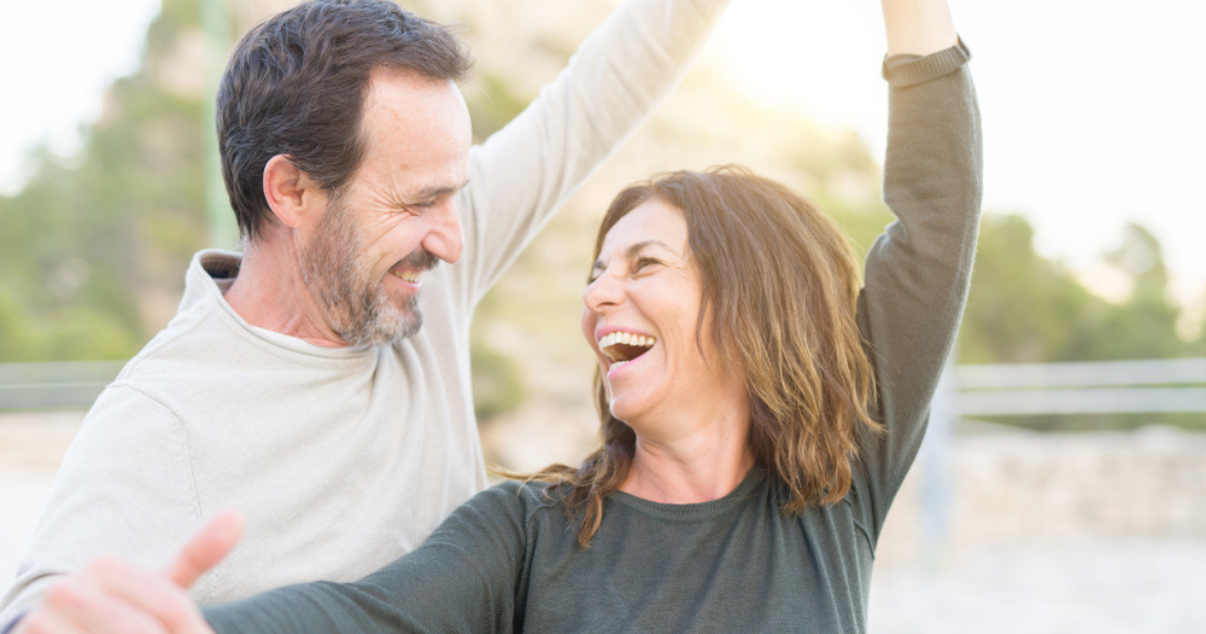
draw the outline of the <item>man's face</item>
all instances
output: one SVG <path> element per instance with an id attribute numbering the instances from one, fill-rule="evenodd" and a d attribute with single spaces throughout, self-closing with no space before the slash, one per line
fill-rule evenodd
<path id="1" fill-rule="evenodd" d="M 422 322 L 419 300 L 423 274 L 441 260 L 451 263 L 458 261 L 464 244 L 454 194 L 465 185 L 471 132 L 467 109 L 453 83 L 405 72 L 378 70 L 373 75 L 365 104 L 362 130 L 366 148 L 364 160 L 351 182 L 339 193 L 328 200 L 322 219 L 298 239 L 301 274 L 328 325 L 349 345 L 396 342 L 417 332 Z"/>

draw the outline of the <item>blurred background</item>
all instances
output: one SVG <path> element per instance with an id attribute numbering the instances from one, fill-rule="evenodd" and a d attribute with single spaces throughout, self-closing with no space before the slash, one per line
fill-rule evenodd
<path id="1" fill-rule="evenodd" d="M 1206 94 L 1201 87 L 1206 2 L 1200 0 L 952 2 L 956 25 L 972 50 L 985 130 L 985 214 L 969 306 L 923 452 L 899 498 L 880 546 L 871 599 L 870 632 L 1206 632 L 1206 351 L 1206 206 L 1199 191 L 1206 168 Z M 217 171 L 212 124 L 213 90 L 233 41 L 259 19 L 294 3 L 280 0 L 67 0 L 39 3 L 0 4 L 0 280 L 0 587 L 7 586 L 63 456 L 92 398 L 174 313 L 191 253 L 206 246 L 235 247 L 234 224 Z M 483 442 L 493 464 L 517 470 L 578 459 L 593 445 L 596 424 L 589 391 L 594 362 L 579 334 L 580 299 L 597 222 L 614 192 L 657 171 L 736 162 L 796 187 L 835 215 L 863 251 L 891 218 L 879 199 L 887 89 L 878 73 L 885 45 L 877 1 L 735 0 L 702 56 L 681 86 L 555 219 L 484 301 L 473 326 L 474 384 Z M 562 68 L 580 41 L 619 3 L 615 0 L 404 0 L 404 6 L 439 21 L 458 22 L 477 60 L 475 76 L 463 87 L 479 141 L 506 123 Z"/>

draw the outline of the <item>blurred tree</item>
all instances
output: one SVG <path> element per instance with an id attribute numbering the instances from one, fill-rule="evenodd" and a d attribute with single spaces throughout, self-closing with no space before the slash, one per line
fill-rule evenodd
<path id="1" fill-rule="evenodd" d="M 1038 254 L 1033 247 L 1033 228 L 1019 215 L 988 215 L 984 216 L 969 300 L 960 337 L 960 361 L 965 363 L 1079 361 L 1176 357 L 1185 355 L 1189 347 L 1176 336 L 1175 323 L 1180 310 L 1168 300 L 1168 278 L 1159 243 L 1146 229 L 1134 224 L 1127 226 L 1122 244 L 1106 254 L 1106 260 L 1126 276 L 1132 290 L 1127 300 L 1113 304 L 1089 292 L 1070 271 Z"/>
<path id="2" fill-rule="evenodd" d="M 959 362 L 969 363 L 1060 362 L 1166 358 L 1201 354 L 1201 348 L 1181 341 L 1174 330 L 1179 310 L 1168 300 L 1168 278 L 1159 243 L 1145 228 L 1132 224 L 1125 228 L 1121 245 L 1105 253 L 1105 260 L 1123 274 L 1132 290 L 1126 299 L 1115 304 L 1090 293 L 1065 268 L 1038 255 L 1033 248 L 1033 230 L 1027 221 L 1018 215 L 986 215 L 983 221 L 971 292 L 959 339 Z M 1053 415 L 994 418 L 998 422 L 1045 431 L 1132 429 L 1155 423 L 1201 430 L 1206 423 L 1201 414 L 1167 414 Z"/>
<path id="3" fill-rule="evenodd" d="M 1071 272 L 1037 254 L 1033 246 L 1034 230 L 1020 215 L 986 215 L 983 219 L 970 292 L 959 341 L 960 361 L 964 363 L 1065 361 L 1081 358 L 1094 329 L 1094 325 L 1106 309 L 1106 302 L 1090 293 L 1077 282 Z"/>
<path id="4" fill-rule="evenodd" d="M 39 150 L 31 159 L 36 165 L 28 185 L 15 196 L 0 199 L 0 213 L 6 228 L 0 235 L 0 288 L 7 300 L 6 312 L 25 326 L 0 328 L 0 350 L 5 361 L 117 358 L 129 357 L 148 336 L 165 322 L 180 291 L 183 270 L 204 235 L 199 174 L 202 136 L 198 96 L 171 77 L 187 70 L 189 31 L 196 25 L 187 18 L 196 13 L 195 0 L 168 0 L 162 13 L 150 27 L 141 69 L 134 76 L 116 81 L 107 92 L 101 119 L 86 129 L 82 155 L 66 162 Z"/>
<path id="5" fill-rule="evenodd" d="M 1190 347 L 1176 335 L 1176 322 L 1180 309 L 1169 300 L 1168 286 L 1169 278 L 1163 259 L 1162 249 L 1157 240 L 1148 230 L 1137 224 L 1129 224 L 1124 229 L 1124 236 L 1120 245 L 1106 254 L 1106 260 L 1130 278 L 1131 294 L 1125 303 L 1108 306 L 1093 337 L 1086 343 L 1085 359 L 1099 359 L 1162 358 L 1183 356 Z"/>

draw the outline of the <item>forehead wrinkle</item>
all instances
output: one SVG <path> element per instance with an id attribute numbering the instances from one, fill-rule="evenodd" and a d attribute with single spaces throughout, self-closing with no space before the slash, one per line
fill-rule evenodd
<path id="1" fill-rule="evenodd" d="M 375 201 L 384 208 L 401 208 L 406 204 L 396 178 L 388 177 L 373 179 L 366 184 L 370 186 L 366 187 L 370 199 Z"/>
<path id="2" fill-rule="evenodd" d="M 404 186 L 396 175 L 390 174 L 383 178 L 371 178 L 367 189 L 370 196 L 383 206 L 390 208 L 402 208 L 417 202 L 429 200 L 455 193 L 467 185 L 467 180 L 458 185 L 432 185 L 418 188 L 408 192 L 404 191 Z"/>

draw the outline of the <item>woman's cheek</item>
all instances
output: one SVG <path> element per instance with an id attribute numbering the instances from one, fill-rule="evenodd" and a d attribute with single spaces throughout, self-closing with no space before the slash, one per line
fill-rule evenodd
<path id="1" fill-rule="evenodd" d="M 595 346 L 594 333 L 597 320 L 596 316 L 589 309 L 584 307 L 582 312 L 581 323 L 582 332 L 587 343 L 593 350 Z"/>

